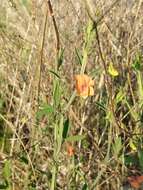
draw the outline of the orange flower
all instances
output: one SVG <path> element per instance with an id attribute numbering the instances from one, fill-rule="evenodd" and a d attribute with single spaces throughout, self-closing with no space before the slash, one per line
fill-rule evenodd
<path id="1" fill-rule="evenodd" d="M 131 176 L 127 178 L 129 179 L 128 180 L 131 186 L 136 189 L 139 189 L 141 185 L 143 182 L 143 176 Z"/>
<path id="2" fill-rule="evenodd" d="M 84 74 L 80 74 L 82 75 L 76 75 L 75 78 L 76 82 L 76 86 L 77 94 L 82 97 L 85 98 L 87 98 L 89 96 L 93 96 L 94 94 L 94 88 L 93 90 L 94 81 L 88 76 Z"/>
<path id="3" fill-rule="evenodd" d="M 70 157 L 74 155 L 75 153 L 74 147 L 73 146 L 68 144 L 67 147 L 67 153 L 69 157 L 70 155 Z"/>

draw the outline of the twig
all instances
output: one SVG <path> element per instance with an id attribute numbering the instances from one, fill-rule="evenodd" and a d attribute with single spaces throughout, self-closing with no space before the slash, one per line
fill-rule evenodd
<path id="1" fill-rule="evenodd" d="M 90 18 L 94 23 L 95 21 L 98 26 L 100 22 L 101 24 L 101 22 L 104 18 L 111 10 L 116 4 L 117 3 L 121 0 L 115 0 L 111 5 L 104 13 L 105 14 L 101 15 L 96 21 L 95 19 L 90 12 L 90 9 L 88 5 L 87 0 L 84 0 L 86 5 L 87 5 L 86 8 L 87 8 L 87 12 Z"/>
<path id="2" fill-rule="evenodd" d="M 97 23 L 95 20 L 93 23 L 93 28 L 95 29 L 96 37 L 97 42 L 99 51 L 100 57 L 102 61 L 105 72 L 108 77 L 108 73 L 106 63 L 104 59 L 102 51 L 101 46 L 99 35 L 97 27 Z M 108 82 L 108 78 L 107 76 L 107 80 Z"/>
<path id="3" fill-rule="evenodd" d="M 50 15 L 52 18 L 53 23 L 55 31 L 56 37 L 56 49 L 57 55 L 60 49 L 60 40 L 59 33 L 56 21 L 53 10 L 52 5 L 50 0 L 47 0 L 48 7 L 50 14 Z"/>
<path id="4" fill-rule="evenodd" d="M 97 24 L 101 23 L 101 22 L 105 16 L 109 13 L 112 8 L 114 8 L 114 6 L 121 0 L 115 0 L 111 5 L 104 13 L 104 14 L 99 17 L 99 19 L 97 19 Z"/>

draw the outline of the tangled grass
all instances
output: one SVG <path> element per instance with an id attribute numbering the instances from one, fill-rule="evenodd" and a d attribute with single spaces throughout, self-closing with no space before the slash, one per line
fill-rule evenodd
<path id="1" fill-rule="evenodd" d="M 143 171 L 143 104 L 143 68 L 142 64 L 143 44 L 143 17 L 142 13 L 143 5 L 143 0 L 105 0 L 76 1 L 70 0 L 56 1 L 42 0 L 0 0 L 0 106 L 0 189 L 19 190 L 78 190 L 103 190 L 133 189 L 128 181 L 128 177 L 142 175 Z M 75 74 L 87 74 L 95 81 L 94 88 L 94 96 L 84 99 L 77 95 L 75 88 Z M 113 76 L 116 70 L 119 76 Z"/>

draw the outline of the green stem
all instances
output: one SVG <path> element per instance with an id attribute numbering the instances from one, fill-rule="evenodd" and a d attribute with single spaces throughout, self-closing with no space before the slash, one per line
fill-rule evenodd
<path id="1" fill-rule="evenodd" d="M 52 171 L 52 177 L 51 188 L 49 189 L 54 190 L 55 190 L 56 178 L 57 173 L 57 169 L 56 165 L 54 165 Z"/>

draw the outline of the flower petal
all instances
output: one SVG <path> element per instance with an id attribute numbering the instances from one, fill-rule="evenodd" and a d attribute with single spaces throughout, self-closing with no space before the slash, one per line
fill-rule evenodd
<path id="1" fill-rule="evenodd" d="M 88 98 L 86 97 L 90 96 L 94 95 L 93 87 L 92 86 L 94 85 L 94 81 L 87 75 L 83 74 L 79 75 L 76 75 L 75 77 L 76 83 L 75 87 L 76 85 L 77 94 L 82 97 L 84 98 Z M 93 88 L 90 88 L 91 87 Z"/>
<path id="2" fill-rule="evenodd" d="M 114 68 L 112 62 L 109 66 L 108 71 L 110 75 L 114 77 L 119 75 L 118 71 Z"/>
<path id="3" fill-rule="evenodd" d="M 94 95 L 94 91 L 93 87 L 89 87 L 89 96 L 93 96 Z"/>

